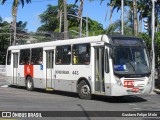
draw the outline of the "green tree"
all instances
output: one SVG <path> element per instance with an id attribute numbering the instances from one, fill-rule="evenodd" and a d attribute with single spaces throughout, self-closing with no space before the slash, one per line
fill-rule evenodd
<path id="1" fill-rule="evenodd" d="M 59 18 L 57 18 L 58 12 L 58 8 L 59 10 L 58 6 L 56 6 L 48 5 L 48 6 L 47 10 L 43 12 L 43 13 L 39 15 L 41 23 L 42 23 L 42 27 L 41 25 L 37 30 L 37 32 L 43 31 L 48 32 L 58 32 L 59 30 Z M 68 4 L 67 10 L 68 8 L 68 27 L 69 31 L 73 34 L 74 31 L 78 31 L 79 22 L 78 22 L 76 17 L 73 17 L 76 16 L 77 16 L 78 12 L 78 6 L 76 5 L 71 5 L 73 4 L 69 5 Z M 89 30 L 93 30 L 91 31 L 90 31 L 89 35 L 98 35 L 104 33 L 103 27 L 102 24 L 101 24 L 96 21 L 92 20 L 89 17 L 88 22 L 88 24 Z M 82 29 L 82 33 L 85 34 L 86 26 L 86 22 L 83 22 Z M 73 35 L 75 36 L 78 34 L 76 33 Z M 62 31 L 64 30 L 62 27 Z M 86 19 L 85 17 L 82 18 Z M 74 15 L 74 16 L 70 16 L 73 15 Z M 63 22 L 62 25 L 63 27 Z"/>
<path id="2" fill-rule="evenodd" d="M 133 25 L 132 18 L 132 14 L 130 14 L 130 11 L 129 11 L 126 18 L 124 22 L 124 34 L 127 35 L 133 35 Z M 121 28 L 121 22 L 122 21 L 118 20 L 109 25 L 105 31 L 106 34 L 112 34 L 113 35 L 120 34 Z"/>
<path id="3" fill-rule="evenodd" d="M 9 25 L 5 20 L 4 22 L 0 16 L 0 65 L 5 64 L 5 57 L 6 51 L 10 43 L 9 38 L 9 30 L 8 27 L 9 29 Z"/>
<path id="4" fill-rule="evenodd" d="M 12 25 L 13 23 L 14 35 L 14 41 L 13 45 L 15 45 L 16 40 L 15 42 L 16 38 L 16 24 L 17 12 L 19 3 L 21 3 L 23 8 L 25 1 L 26 1 L 27 4 L 31 2 L 31 0 L 20 0 L 21 1 L 17 0 L 13 0 L 12 9 L 13 22 Z M 8 0 L 1 0 L 2 4 L 3 4 Z"/>
<path id="5" fill-rule="evenodd" d="M 42 27 L 41 25 L 37 30 L 38 31 L 44 31 L 48 32 L 46 31 L 53 32 L 58 32 L 59 25 L 60 23 L 58 18 L 60 18 L 56 16 L 58 16 L 58 11 L 59 7 L 57 6 L 48 5 L 47 10 L 43 12 L 43 13 L 39 15 L 41 23 L 42 23 Z M 78 25 L 77 19 L 75 17 L 71 16 L 68 15 L 68 27 L 70 28 Z M 78 6 L 74 5 L 69 5 L 67 6 L 68 12 L 68 14 L 71 14 L 77 16 L 78 8 Z M 62 29 L 62 31 L 64 31 L 63 27 Z M 63 26 L 63 22 L 62 25 Z"/>
<path id="6" fill-rule="evenodd" d="M 10 46 L 13 41 L 12 42 L 13 38 L 13 31 L 10 26 L 10 23 L 6 22 L 8 21 L 3 21 L 3 20 L 0 16 L 0 64 L 5 64 L 5 59 L 6 53 L 8 46 Z M 27 23 L 27 22 L 18 21 L 16 25 L 17 25 L 17 37 L 18 41 L 16 42 L 21 42 L 26 40 L 28 37 L 26 36 L 27 34 L 25 30 Z"/>

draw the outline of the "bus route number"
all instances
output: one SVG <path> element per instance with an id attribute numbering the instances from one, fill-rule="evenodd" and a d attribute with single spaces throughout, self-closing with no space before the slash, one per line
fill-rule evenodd
<path id="1" fill-rule="evenodd" d="M 74 75 L 78 75 L 80 73 L 77 71 L 73 71 L 72 74 Z"/>

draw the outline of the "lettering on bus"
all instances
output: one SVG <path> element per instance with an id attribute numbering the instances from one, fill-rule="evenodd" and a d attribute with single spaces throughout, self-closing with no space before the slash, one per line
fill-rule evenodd
<path id="1" fill-rule="evenodd" d="M 61 70 L 55 70 L 55 74 L 69 74 L 69 71 Z"/>

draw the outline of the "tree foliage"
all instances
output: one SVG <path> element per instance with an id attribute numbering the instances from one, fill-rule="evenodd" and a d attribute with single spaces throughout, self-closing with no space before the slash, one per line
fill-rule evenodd
<path id="1" fill-rule="evenodd" d="M 38 28 L 38 31 L 50 31 L 55 32 L 56 30 L 57 29 L 58 29 L 60 23 L 59 22 L 59 15 L 58 13 L 59 7 L 57 6 L 48 5 L 47 10 L 43 12 L 43 13 L 39 15 L 40 20 L 42 24 L 42 26 Z M 74 5 L 69 5 L 67 6 L 68 14 L 71 14 L 77 16 L 78 8 L 78 6 Z M 75 26 L 79 25 L 78 24 L 77 19 L 75 17 L 69 16 L 68 17 L 68 24 L 69 28 Z M 62 24 L 63 26 L 63 21 Z M 63 32 L 63 29 L 62 30 Z"/>
<path id="2" fill-rule="evenodd" d="M 37 30 L 38 32 L 42 31 L 49 32 L 58 32 L 59 26 L 60 25 L 59 18 L 59 12 L 58 14 L 59 7 L 57 6 L 48 5 L 48 6 L 47 10 L 43 12 L 43 13 L 39 15 L 41 23 L 42 23 L 42 27 L 41 25 Z M 67 15 L 68 21 L 68 28 L 69 32 L 71 32 L 73 33 L 73 31 L 79 31 L 78 29 L 79 25 L 79 21 L 77 17 L 74 17 L 77 16 L 78 16 L 78 7 L 77 5 L 69 4 L 71 5 L 67 5 L 68 17 Z M 88 19 L 88 25 L 89 31 L 89 35 L 98 35 L 104 33 L 103 27 L 104 26 L 96 21 L 92 20 L 89 17 Z M 83 20 L 82 29 L 83 34 L 85 34 L 86 30 L 86 21 Z M 83 17 L 83 19 L 86 19 L 86 17 Z M 62 32 L 64 31 L 62 26 Z M 73 34 L 78 34 L 78 32 Z M 62 25 L 63 27 L 63 23 L 62 21 Z M 73 14 L 74 16 L 72 16 Z M 63 22 L 63 19 L 62 20 Z"/>
<path id="3" fill-rule="evenodd" d="M 11 24 L 6 21 L 3 21 L 1 17 L 0 18 L 0 64 L 5 64 L 5 59 L 6 53 L 8 46 L 10 46 L 13 41 L 13 31 L 11 27 Z M 29 38 L 24 35 L 28 34 L 25 32 L 25 28 L 27 24 L 27 22 L 25 22 L 23 23 L 22 21 L 18 21 L 20 22 L 17 22 L 17 29 L 18 27 L 17 32 L 17 37 L 19 42 L 25 41 L 26 38 Z"/>

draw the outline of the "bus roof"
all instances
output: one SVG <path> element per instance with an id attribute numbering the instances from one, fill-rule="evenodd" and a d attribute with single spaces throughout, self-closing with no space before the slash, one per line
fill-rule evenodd
<path id="1" fill-rule="evenodd" d="M 89 37 L 79 38 L 73 39 L 63 40 L 59 40 L 55 41 L 45 42 L 30 44 L 23 45 L 11 46 L 7 49 L 11 50 L 15 50 L 28 48 L 43 47 L 47 47 L 58 46 L 63 45 L 78 44 L 89 43 L 104 42 L 112 44 L 114 44 L 114 39 L 121 40 L 125 39 L 132 40 L 134 39 L 142 41 L 142 39 L 134 36 L 117 35 L 104 35 L 106 34 L 102 35 Z"/>
<path id="2" fill-rule="evenodd" d="M 101 41 L 105 42 L 109 42 L 107 41 L 108 39 L 109 38 L 105 35 L 100 35 L 98 36 L 87 37 L 81 38 L 72 39 L 64 40 L 59 40 L 55 41 L 45 42 L 30 44 L 23 45 L 11 46 L 8 48 L 9 50 L 14 49 L 22 49 L 27 48 L 42 47 L 47 47 L 54 46 L 63 45 L 76 44 L 80 44 L 94 42 L 103 42 Z"/>

